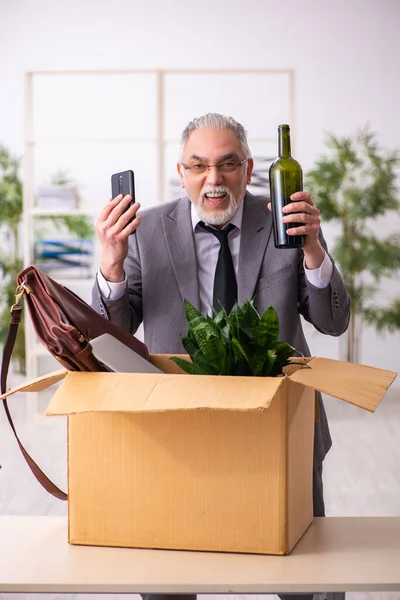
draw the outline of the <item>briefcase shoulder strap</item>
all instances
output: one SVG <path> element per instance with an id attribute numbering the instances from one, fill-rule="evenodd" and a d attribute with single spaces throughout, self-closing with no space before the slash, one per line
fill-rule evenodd
<path id="1" fill-rule="evenodd" d="M 5 394 L 7 390 L 7 378 L 11 359 L 16 339 L 19 324 L 21 320 L 22 308 L 21 299 L 23 292 L 16 296 L 16 302 L 11 309 L 11 320 L 7 338 L 4 348 L 3 353 L 1 369 L 1 393 Z M 19 447 L 25 459 L 33 474 L 40 484 L 52 495 L 61 500 L 68 500 L 67 494 L 58 488 L 46 475 L 40 468 L 25 449 L 17 433 L 8 407 L 7 400 L 3 398 L 3 403 L 7 418 L 16 439 Z"/>

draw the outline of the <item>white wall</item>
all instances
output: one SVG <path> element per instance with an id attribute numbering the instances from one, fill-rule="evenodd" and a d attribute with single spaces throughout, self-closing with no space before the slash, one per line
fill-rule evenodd
<path id="1" fill-rule="evenodd" d="M 296 154 L 306 171 L 322 150 L 325 130 L 346 136 L 368 123 L 386 148 L 400 147 L 400 121 L 398 114 L 400 103 L 399 61 L 400 55 L 400 2 L 396 0 L 338 0 L 331 2 L 312 0 L 248 0 L 242 2 L 231 0 L 206 0 L 202 2 L 151 0 L 120 0 L 95 2 L 46 0 L 0 0 L 0 142 L 8 145 L 16 152 L 22 153 L 23 123 L 23 74 L 25 70 L 57 68 L 212 68 L 221 67 L 294 68 L 296 75 Z M 397 347 L 400 333 L 381 339 L 372 331 L 365 329 L 363 339 L 362 362 L 398 371 Z M 309 331 L 309 339 L 314 354 L 338 357 L 338 341 Z M 384 297 L 396 288 L 392 281 L 383 292 Z M 244 88 L 242 100 L 251 103 L 251 95 Z M 328 241 L 332 240 L 334 229 L 326 227 Z M 394 219 L 391 226 L 398 231 L 399 219 Z"/>

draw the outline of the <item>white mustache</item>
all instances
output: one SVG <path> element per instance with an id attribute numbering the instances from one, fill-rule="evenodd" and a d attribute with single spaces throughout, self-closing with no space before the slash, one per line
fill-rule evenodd
<path id="1" fill-rule="evenodd" d="M 213 193 L 224 193 L 228 195 L 230 197 L 232 197 L 232 192 L 225 186 L 205 186 L 201 191 L 200 195 L 202 199 L 203 199 L 206 194 Z"/>

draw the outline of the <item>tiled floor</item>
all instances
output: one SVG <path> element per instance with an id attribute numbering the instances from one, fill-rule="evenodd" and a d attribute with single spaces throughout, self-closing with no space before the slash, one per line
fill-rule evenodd
<path id="1" fill-rule="evenodd" d="M 325 401 L 334 444 L 325 461 L 324 475 L 327 516 L 400 516 L 400 388 L 393 385 L 374 415 L 329 397 Z M 0 419 L 0 514 L 67 515 L 67 505 L 53 498 L 45 492 L 33 478 L 20 453 L 4 415 L 1 409 Z M 56 417 L 44 417 L 31 411 L 31 400 L 20 393 L 9 401 L 19 433 L 27 448 L 46 472 L 62 488 L 66 489 L 66 428 L 64 418 Z M 347 593 L 346 600 L 400 600 L 400 593 Z M 19 594 L 0 594 L 0 599 L 21 600 L 27 596 Z M 45 595 L 48 600 L 60 599 L 71 600 L 76 596 L 66 595 Z M 237 600 L 261 600 L 267 596 L 237 596 Z M 81 600 L 93 600 L 95 595 L 80 595 Z M 106 600 L 117 599 L 116 595 L 101 595 Z M 218 600 L 232 600 L 232 596 L 218 596 Z M 40 402 L 40 408 L 44 409 L 46 402 L 44 397 Z M 213 600 L 212 596 L 202 596 L 200 600 Z"/>

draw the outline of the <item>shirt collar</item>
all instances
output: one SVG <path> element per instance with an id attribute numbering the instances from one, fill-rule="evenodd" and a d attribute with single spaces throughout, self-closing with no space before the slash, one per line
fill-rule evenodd
<path id="1" fill-rule="evenodd" d="M 237 227 L 237 229 L 241 230 L 243 212 L 244 198 L 240 203 L 238 208 L 232 219 L 224 226 L 224 228 L 230 223 Z M 191 218 L 193 231 L 195 231 L 197 225 L 201 220 L 197 213 L 193 202 L 191 202 Z"/>

